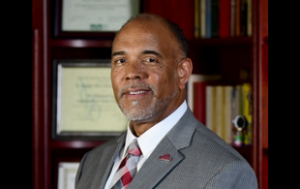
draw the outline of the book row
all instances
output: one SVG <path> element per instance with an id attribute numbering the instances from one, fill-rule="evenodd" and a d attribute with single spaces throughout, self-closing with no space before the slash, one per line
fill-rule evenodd
<path id="1" fill-rule="evenodd" d="M 227 37 L 244 36 L 252 36 L 252 0 L 194 0 L 195 2 L 194 19 L 195 23 L 194 24 L 195 38 L 207 38 L 218 37 L 223 38 Z"/>
<path id="2" fill-rule="evenodd" d="M 188 97 L 187 101 L 196 118 L 206 126 L 217 134 L 229 144 L 236 147 L 249 146 L 252 144 L 252 92 L 250 83 L 245 82 L 241 84 L 233 85 L 218 84 L 218 76 L 211 76 L 207 79 L 202 76 L 202 78 L 193 81 L 189 80 L 188 93 Z"/>

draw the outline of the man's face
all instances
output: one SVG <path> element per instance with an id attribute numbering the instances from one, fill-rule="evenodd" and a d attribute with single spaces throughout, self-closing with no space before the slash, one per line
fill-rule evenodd
<path id="1" fill-rule="evenodd" d="M 173 111 L 171 107 L 177 103 L 178 93 L 178 81 L 176 71 L 176 67 L 178 60 L 179 47 L 177 43 L 165 26 L 159 26 L 156 24 L 145 21 L 133 21 L 124 27 L 119 33 L 115 39 L 112 50 L 112 65 L 111 78 L 116 101 L 125 115 L 131 120 L 145 120 L 158 119 L 170 114 Z"/>

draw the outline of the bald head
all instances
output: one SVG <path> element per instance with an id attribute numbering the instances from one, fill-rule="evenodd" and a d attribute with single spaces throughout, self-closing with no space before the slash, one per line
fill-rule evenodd
<path id="1" fill-rule="evenodd" d="M 148 23 L 154 23 L 154 24 L 157 28 L 159 24 L 160 25 L 164 26 L 168 29 L 170 33 L 178 43 L 180 48 L 182 52 L 184 57 L 187 57 L 189 48 L 188 47 L 188 43 L 186 37 L 185 37 L 182 29 L 175 23 L 161 16 L 153 14 L 146 13 L 142 13 L 137 15 L 136 16 L 131 18 L 122 26 L 120 30 L 117 34 L 122 31 L 122 29 L 132 22 L 141 22 L 145 23 L 145 26 Z"/>

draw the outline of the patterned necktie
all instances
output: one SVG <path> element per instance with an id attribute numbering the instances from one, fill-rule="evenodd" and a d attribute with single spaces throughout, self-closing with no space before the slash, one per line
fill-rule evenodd
<path id="1" fill-rule="evenodd" d="M 137 170 L 137 164 L 139 160 L 141 153 L 142 155 L 140 148 L 138 147 L 137 140 L 134 140 L 129 146 L 127 155 L 122 161 L 120 165 L 118 170 L 115 175 L 112 182 L 113 185 L 112 185 L 111 189 L 126 189 L 129 185 L 135 174 Z"/>

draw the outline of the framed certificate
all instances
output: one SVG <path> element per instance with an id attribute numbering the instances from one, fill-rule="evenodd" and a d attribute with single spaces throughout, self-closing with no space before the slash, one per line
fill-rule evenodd
<path id="1" fill-rule="evenodd" d="M 113 37 L 115 34 L 128 19 L 133 16 L 141 12 L 141 0 L 114 0 L 110 1 L 106 0 L 63 0 L 56 0 L 55 15 L 55 28 L 54 35 L 57 37 L 97 37 L 101 36 L 108 37 Z"/>
<path id="2" fill-rule="evenodd" d="M 111 64 L 109 59 L 102 59 L 98 60 L 92 59 L 90 60 L 79 59 L 75 60 L 54 60 L 53 69 L 53 105 L 52 134 L 54 139 L 105 139 L 119 135 L 122 132 L 126 130 L 128 120 L 123 114 L 115 101 L 110 78 Z"/>
<path id="3" fill-rule="evenodd" d="M 77 171 L 79 166 L 79 162 L 60 162 L 58 165 L 58 181 L 57 188 L 60 189 L 74 189 L 75 187 L 75 179 Z"/>

